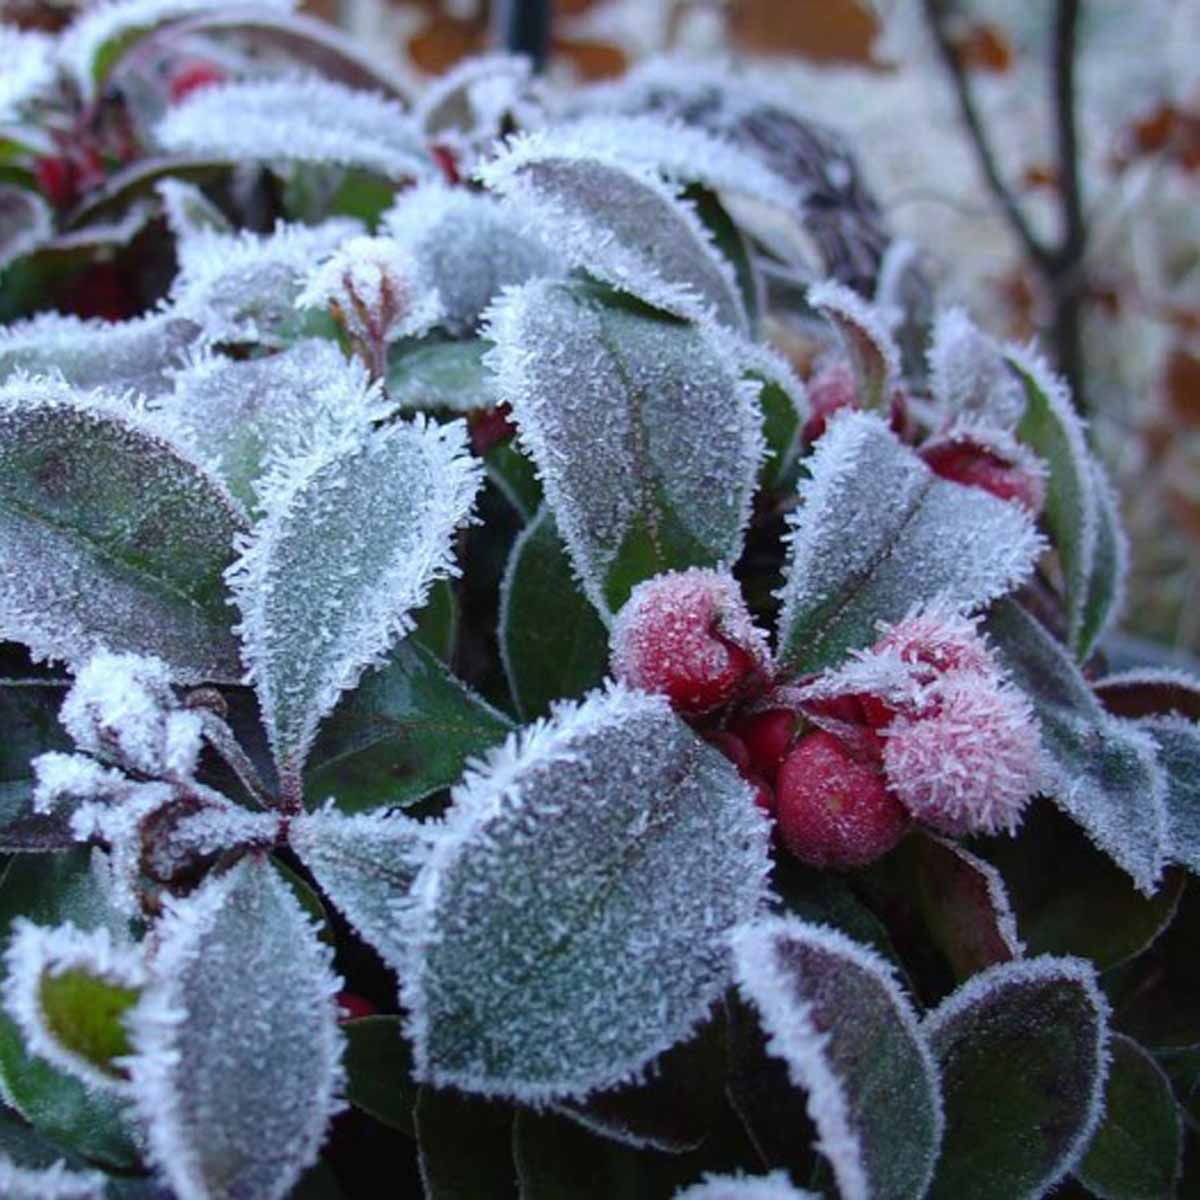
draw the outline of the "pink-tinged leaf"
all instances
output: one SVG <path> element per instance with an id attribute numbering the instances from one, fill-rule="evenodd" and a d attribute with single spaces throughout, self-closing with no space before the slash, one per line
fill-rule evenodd
<path id="1" fill-rule="evenodd" d="M 1140 668 L 1104 677 L 1092 686 L 1096 695 L 1107 711 L 1119 717 L 1134 718 L 1176 714 L 1194 721 L 1200 721 L 1200 678 L 1183 671 L 1154 668 Z"/>
<path id="2" fill-rule="evenodd" d="M 342 983 L 330 971 L 329 954 L 287 884 L 266 861 L 252 857 L 209 879 L 186 899 L 168 902 L 167 914 L 156 927 L 156 953 L 151 965 L 152 981 L 128 1020 L 133 1051 L 127 1062 L 135 1103 L 146 1125 L 150 1155 L 181 1200 L 283 1199 L 317 1157 L 329 1120 L 340 1108 L 343 1038 L 338 1028 L 335 997 Z"/>
<path id="3" fill-rule="evenodd" d="M 808 1115 L 817 1129 L 817 1147 L 831 1167 L 840 1195 L 847 1200 L 923 1198 L 934 1172 L 944 1123 L 937 1069 L 908 998 L 901 991 L 888 964 L 874 952 L 831 929 L 790 918 L 771 918 L 741 927 L 733 937 L 736 982 L 741 994 L 757 1012 L 769 1053 L 785 1063 L 793 1085 L 806 1091 Z"/>
<path id="4" fill-rule="evenodd" d="M 941 1071 L 947 1128 L 929 1200 L 1039 1200 L 1076 1166 L 1094 1134 L 1101 1116 L 1108 1063 L 1108 1008 L 1090 963 L 1079 959 L 1042 957 L 993 967 L 973 977 L 924 1018 L 923 1027 Z"/>
<path id="5" fill-rule="evenodd" d="M 886 411 L 894 386 L 899 382 L 900 366 L 899 352 L 880 314 L 853 290 L 833 280 L 827 280 L 810 288 L 808 292 L 808 303 L 834 325 L 854 369 L 859 405 L 864 410 Z"/>
<path id="6" fill-rule="evenodd" d="M 408 959 L 401 972 L 402 998 L 410 1013 L 418 1076 L 441 1086 L 532 1101 L 576 1097 L 635 1079 L 653 1058 L 690 1034 L 730 982 L 727 933 L 759 910 L 765 894 L 767 828 L 749 789 L 729 762 L 680 723 L 663 699 L 614 686 L 556 712 L 510 739 L 455 790 L 452 808 L 408 900 Z"/>

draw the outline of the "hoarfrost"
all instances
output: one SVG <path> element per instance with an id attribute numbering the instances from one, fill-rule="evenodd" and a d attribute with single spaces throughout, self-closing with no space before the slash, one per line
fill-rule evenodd
<path id="1" fill-rule="evenodd" d="M 368 433 L 350 427 L 339 439 L 314 447 L 303 457 L 279 462 L 261 484 L 263 519 L 239 545 L 242 556 L 227 575 L 242 613 L 239 633 L 285 788 L 296 786 L 320 721 L 332 710 L 341 692 L 355 685 L 365 668 L 379 661 L 390 645 L 412 627 L 412 613 L 423 605 L 434 581 L 455 573 L 451 544 L 455 531 L 468 520 L 480 479 L 480 465 L 466 453 L 465 427 L 460 421 L 439 427 L 420 418 Z"/>
<path id="2" fill-rule="evenodd" d="M 576 143 L 568 128 L 516 137 L 498 157 L 480 167 L 477 175 L 485 185 L 512 201 L 529 220 L 532 234 L 560 251 L 569 263 L 601 281 L 665 311 L 690 320 L 714 317 L 739 333 L 748 330 L 748 319 L 731 265 L 718 253 L 696 213 L 651 171 Z"/>
<path id="3" fill-rule="evenodd" d="M 397 101 L 375 94 L 351 89 L 317 76 L 214 85 L 194 92 L 185 101 L 171 109 L 155 129 L 155 140 L 167 151 L 228 161 L 297 162 L 361 168 L 394 180 L 419 179 L 433 175 L 433 164 L 424 151 L 411 117 Z"/>
<path id="4" fill-rule="evenodd" d="M 0 1190 L 7 1200 L 106 1200 L 108 1178 L 100 1172 L 93 1170 L 78 1170 L 70 1168 L 61 1160 L 45 1168 L 23 1167 L 14 1163 L 4 1154 L 0 1152 Z"/>
<path id="5" fill-rule="evenodd" d="M 0 29 L 0 61 L 5 65 L 0 77 L 0 137 L 10 136 L 20 140 L 24 130 L 6 127 L 19 126 L 25 117 L 27 106 L 41 98 L 54 85 L 56 69 L 54 60 L 56 41 L 43 32 L 23 30 L 11 25 L 2 25 Z"/>
<path id="6" fill-rule="evenodd" d="M 1008 592 L 1028 577 L 1044 543 L 1024 510 L 981 491 L 939 479 L 872 414 L 845 412 L 834 415 L 808 464 L 810 478 L 800 484 L 801 505 L 790 517 L 791 535 L 780 617 L 779 656 L 790 667 L 812 669 L 837 662 L 847 650 L 874 642 L 876 621 L 898 621 L 914 606 L 938 599 L 943 606 L 963 610 L 983 605 Z"/>
<path id="7" fill-rule="evenodd" d="M 1182 864 L 1195 874 L 1200 874 L 1200 724 L 1175 715 L 1147 718 L 1137 724 L 1152 738 L 1165 771 L 1167 780 L 1165 795 L 1169 855 L 1173 860 Z"/>
<path id="8" fill-rule="evenodd" d="M 420 1076 L 432 1083 L 531 1102 L 583 1094 L 634 1078 L 655 1056 L 687 1035 L 731 981 L 726 936 L 735 925 L 756 916 L 764 900 L 768 832 L 751 790 L 728 761 L 679 722 L 663 699 L 612 685 L 519 732 L 465 776 L 427 862 L 406 901 L 407 962 L 399 973 Z"/>
<path id="9" fill-rule="evenodd" d="M 180 179 L 163 178 L 154 185 L 162 203 L 164 217 L 171 232 L 177 240 L 181 241 L 207 230 L 222 233 L 231 233 L 234 228 L 218 207 L 211 202 L 199 187 Z"/>
<path id="10" fill-rule="evenodd" d="M 137 1107 L 146 1125 L 151 1156 L 182 1200 L 253 1195 L 258 1200 L 282 1200 L 317 1157 L 330 1118 L 341 1108 L 343 1038 L 337 1024 L 335 997 L 341 983 L 330 970 L 330 954 L 288 887 L 265 859 L 251 858 L 206 881 L 185 900 L 167 899 L 166 915 L 157 926 L 158 948 L 151 965 L 152 979 L 127 1021 L 134 1052 L 125 1061 Z"/>
<path id="11" fill-rule="evenodd" d="M 885 410 L 890 400 L 893 387 L 900 381 L 900 355 L 882 315 L 850 288 L 834 280 L 827 280 L 810 288 L 807 294 L 808 303 L 823 314 L 836 328 L 854 370 L 860 406 L 865 409 Z"/>
<path id="12" fill-rule="evenodd" d="M 120 1092 L 125 1091 L 124 1080 L 114 1072 L 108 1071 L 63 1041 L 47 1018 L 42 999 L 43 978 L 78 972 L 104 985 L 135 992 L 144 987 L 148 979 L 141 951 L 116 941 L 107 928 L 100 927 L 83 932 L 69 922 L 54 928 L 41 927 L 26 919 L 20 918 L 13 922 L 11 937 L 5 952 L 4 1006 L 21 1031 L 28 1049 L 55 1066 L 84 1080 L 89 1086 Z"/>
<path id="13" fill-rule="evenodd" d="M 231 680 L 240 676 L 236 644 L 230 631 L 222 572 L 231 559 L 234 534 L 245 528 L 245 518 L 222 484 L 131 405 L 99 393 L 81 394 L 60 381 L 15 379 L 0 387 L 0 548 L 9 567 L 0 580 L 0 634 L 28 645 L 36 656 L 62 659 L 76 667 L 98 650 L 156 655 L 168 663 L 177 681 Z"/>
<path id="14" fill-rule="evenodd" d="M 952 308 L 940 313 L 934 325 L 927 355 L 930 387 L 933 400 L 944 425 L 977 424 L 1008 431 L 1014 431 L 1027 405 L 1024 390 L 1009 366 L 1000 347 L 989 337 L 978 329 L 962 308 Z"/>
<path id="15" fill-rule="evenodd" d="M 584 286 L 537 281 L 507 292 L 491 312 L 487 333 L 497 345 L 492 355 L 498 397 L 510 403 L 525 447 L 534 460 L 586 594 L 605 617 L 621 606 L 637 578 L 694 565 L 729 566 L 739 555 L 764 447 L 756 383 L 743 381 L 729 360 L 729 339 L 710 337 L 707 331 L 604 303 Z M 638 538 L 650 544 L 637 564 L 642 574 L 632 578 L 623 555 Z"/>
<path id="16" fill-rule="evenodd" d="M 198 325 L 168 311 L 121 322 L 90 320 L 48 312 L 0 329 L 0 380 L 7 380 L 23 372 L 34 376 L 51 374 L 80 389 L 104 387 L 120 391 L 128 389 L 152 399 L 170 390 L 170 371 L 183 363 L 187 348 L 199 333 Z"/>
<path id="17" fill-rule="evenodd" d="M 270 235 L 245 232 L 229 234 L 207 228 L 177 242 L 180 269 L 170 291 L 170 311 L 199 325 L 207 342 L 261 341 L 269 345 L 283 345 L 301 322 L 294 305 L 310 272 L 344 241 L 362 231 L 359 222 L 346 218 L 335 218 L 315 226 L 278 224 Z"/>
<path id="18" fill-rule="evenodd" d="M 732 1176 L 706 1175 L 701 1182 L 676 1192 L 673 1200 L 818 1200 L 817 1194 L 796 1188 L 785 1171 L 779 1170 L 764 1176 L 736 1175 Z"/>
<path id="19" fill-rule="evenodd" d="M 767 1051 L 784 1061 L 793 1084 L 807 1091 L 807 1110 L 818 1132 L 817 1148 L 829 1162 L 841 1196 L 853 1200 L 877 1196 L 923 1196 L 932 1179 L 945 1123 L 938 1072 L 910 1001 L 902 992 L 889 965 L 879 955 L 832 929 L 776 916 L 740 927 L 732 937 L 736 980 L 740 993 L 753 1004 L 768 1040 Z"/>
<path id="20" fill-rule="evenodd" d="M 386 231 L 414 254 L 425 275 L 442 299 L 443 311 L 440 321 L 454 336 L 466 336 L 474 331 L 486 306 L 506 287 L 537 278 L 563 275 L 564 263 L 548 245 L 531 235 L 513 207 L 488 195 L 429 181 L 403 192 L 381 221 Z"/>

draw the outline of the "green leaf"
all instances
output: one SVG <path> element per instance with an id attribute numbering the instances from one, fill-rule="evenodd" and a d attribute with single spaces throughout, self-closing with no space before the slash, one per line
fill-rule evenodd
<path id="1" fill-rule="evenodd" d="M 553 700 L 576 699 L 598 684 L 608 672 L 608 631 L 594 608 L 578 588 L 551 510 L 544 505 L 514 544 L 501 588 L 500 639 L 505 672 L 519 713 L 526 720 L 547 714 Z"/>
<path id="2" fill-rule="evenodd" d="M 31 760 L 40 754 L 51 750 L 70 751 L 74 746 L 58 722 L 57 714 L 66 693 L 65 681 L 31 679 L 0 679 L 0 827 L 29 810 L 28 805 L 32 795 L 33 782 Z"/>
<path id="3" fill-rule="evenodd" d="M 432 583 L 454 572 L 452 544 L 455 531 L 468 518 L 480 480 L 477 465 L 465 452 L 463 425 L 434 426 L 420 418 L 369 431 L 353 424 L 282 466 L 262 495 L 263 519 L 256 525 L 229 577 L 244 620 L 239 628 L 285 793 L 299 796 L 304 766 L 318 729 L 343 692 L 356 688 L 365 669 L 377 662 L 413 625 L 412 613 L 425 605 Z"/>
<path id="4" fill-rule="evenodd" d="M 1180 1172 L 1183 1143 L 1183 1124 L 1167 1076 L 1150 1055 L 1133 1040 L 1118 1034 L 1112 1038 L 1110 1067 L 1104 1102 L 1105 1115 L 1075 1173 L 1077 1178 L 1100 1200 L 1153 1200 L 1174 1195 Z"/>
<path id="5" fill-rule="evenodd" d="M 331 797 L 344 812 L 413 803 L 457 781 L 467 761 L 502 741 L 512 727 L 511 722 L 468 689 L 429 651 L 411 639 L 399 644 L 385 664 L 368 672 L 354 691 L 345 696 L 323 724 L 310 756 L 303 790 L 312 803 Z"/>
<path id="6" fill-rule="evenodd" d="M 776 381 L 758 376 L 751 372 L 751 378 L 757 378 L 762 385 L 759 398 L 764 417 L 763 433 L 770 456 L 763 465 L 760 478 L 766 487 L 780 487 L 794 465 L 799 446 L 800 416 L 792 396 Z"/>
<path id="7" fill-rule="evenodd" d="M 1108 716 L 1065 649 L 1031 616 L 1013 601 L 994 606 L 984 626 L 1013 678 L 1033 703 L 1045 750 L 1045 791 L 1133 880 L 1136 887 L 1146 895 L 1153 894 L 1167 856 L 1166 777 L 1158 761 L 1155 744 L 1149 734 L 1132 723 Z"/>
<path id="8" fill-rule="evenodd" d="M 1096 498 L 1097 531 L 1092 569 L 1083 606 L 1077 649 L 1080 660 L 1087 656 L 1120 615 L 1124 602 L 1130 552 L 1127 538 L 1121 522 L 1117 497 L 1100 463 L 1094 457 L 1091 461 L 1094 494 Z"/>
<path id="9" fill-rule="evenodd" d="M 684 198 L 691 203 L 698 217 L 710 234 L 717 249 L 733 269 L 751 330 L 756 328 L 761 317 L 764 304 L 763 284 L 755 265 L 747 238 L 731 218 L 715 192 L 700 184 L 691 184 L 682 193 Z"/>
<path id="10" fill-rule="evenodd" d="M 139 992 L 135 989 L 112 985 L 83 971 L 76 970 L 42 978 L 41 999 L 47 1025 L 60 1040 L 78 1054 L 104 1069 L 113 1071 L 112 1060 L 129 1052 L 128 1039 L 120 1019 L 138 999 Z"/>
<path id="11" fill-rule="evenodd" d="M 819 1134 L 818 1149 L 829 1162 L 840 1195 L 847 1200 L 922 1198 L 931 1180 L 942 1137 L 943 1122 L 937 1070 L 910 1003 L 899 988 L 888 965 L 874 953 L 831 929 L 788 918 L 769 918 L 740 928 L 732 940 L 739 993 L 756 1009 L 771 1054 L 785 1062 L 792 1083 L 808 1092 L 808 1114 Z"/>
<path id="12" fill-rule="evenodd" d="M 458 628 L 458 603 L 453 582 L 444 579 L 436 581 L 431 589 L 427 603 L 415 616 L 415 626 L 411 637 L 444 662 L 449 662 L 453 657 L 457 642 Z"/>
<path id="13" fill-rule="evenodd" d="M 0 1076 L 6 1097 L 43 1136 L 85 1157 L 119 1169 L 136 1168 L 140 1156 L 121 1115 L 123 1107 L 111 1093 L 95 1091 L 74 1076 L 29 1053 L 17 1026 L 6 1012 L 0 1011 Z M 91 852 L 82 848 L 63 854 L 47 856 L 19 856 L 11 861 L 0 888 L 0 928 L 7 929 L 12 919 L 22 916 L 41 925 L 55 926 L 70 920 L 78 929 L 109 928 L 122 935 L 124 922 L 109 906 L 89 865 Z"/>
<path id="14" fill-rule="evenodd" d="M 1194 874 L 1200 874 L 1200 725 L 1185 718 L 1172 716 L 1146 717 L 1138 726 L 1147 731 L 1158 749 L 1160 761 L 1166 772 L 1167 781 L 1165 798 L 1167 815 L 1169 854 L 1173 860 L 1182 864 Z"/>
<path id="15" fill-rule="evenodd" d="M 620 608 L 637 582 L 666 570 L 731 563 L 739 556 L 764 447 L 755 385 L 743 380 L 736 365 L 742 343 L 706 329 L 673 321 L 587 285 L 541 280 L 510 291 L 493 308 L 489 335 L 495 342 L 496 391 L 512 408 L 523 445 L 534 461 L 584 590 L 605 618 Z"/>
<path id="16" fill-rule="evenodd" d="M 442 410 L 461 414 L 491 407 L 496 401 L 490 390 L 490 376 L 483 363 L 484 356 L 491 348 L 490 343 L 481 339 L 451 340 L 433 335 L 417 342 L 399 341 L 389 348 L 387 387 L 389 398 L 402 408 L 417 410 Z"/>
<path id="17" fill-rule="evenodd" d="M 412 1079 L 413 1062 L 409 1044 L 402 1032 L 402 1021 L 400 1017 L 380 1015 L 343 1022 L 342 1029 L 346 1039 L 344 1065 L 347 1077 L 346 1096 L 350 1103 L 385 1124 L 415 1137 L 414 1111 L 419 1088 Z"/>
<path id="18" fill-rule="evenodd" d="M 510 438 L 491 448 L 484 457 L 484 461 L 489 480 L 505 497 L 523 520 L 527 522 L 533 519 L 543 502 L 542 486 L 532 462 Z"/>
<path id="19" fill-rule="evenodd" d="M 1095 1132 L 1101 1114 L 1107 1055 L 1107 1005 L 1096 986 L 1092 968 L 1082 960 L 1042 957 L 996 966 L 972 978 L 925 1018 L 924 1028 L 941 1070 L 946 1119 L 942 1154 L 928 1200 L 1038 1200 L 1075 1167 Z"/>
<path id="20" fill-rule="evenodd" d="M 1043 543 L 1022 508 L 981 491 L 938 478 L 872 414 L 849 412 L 834 418 L 806 464 L 810 476 L 800 484 L 801 503 L 790 516 L 791 538 L 779 626 L 779 656 L 790 672 L 811 671 L 839 663 L 848 651 L 874 643 L 879 621 L 896 622 L 916 606 L 939 599 L 958 608 L 974 608 L 1005 594 L 1028 576 Z"/>
<path id="21" fill-rule="evenodd" d="M 1095 571 L 1100 527 L 1099 499 L 1096 488 L 1097 475 L 1086 442 L 1082 422 L 1075 412 L 1065 385 L 1036 357 L 1013 351 L 1007 359 L 1025 387 L 1027 406 L 1018 427 L 1018 436 L 1047 462 L 1050 471 L 1044 517 L 1061 561 L 1066 587 L 1071 648 L 1082 658 L 1086 648 L 1088 629 L 1098 632 L 1104 618 L 1103 585 L 1097 584 L 1096 605 L 1090 617 L 1085 613 Z"/>
<path id="22" fill-rule="evenodd" d="M 899 352 L 879 313 L 848 286 L 831 279 L 809 288 L 808 303 L 828 319 L 836 329 L 854 371 L 857 395 L 862 409 L 886 412 L 891 398 L 892 387 L 899 380 L 900 360 Z"/>
<path id="23" fill-rule="evenodd" d="M 0 389 L 0 549 L 9 566 L 0 585 L 0 633 L 29 644 L 36 656 L 62 658 L 75 667 L 99 648 L 161 656 L 180 681 L 237 680 L 242 673 L 231 629 L 223 573 L 233 557 L 233 537 L 246 528 L 245 519 L 221 483 L 129 410 L 81 397 L 63 383 L 14 381 Z"/>
<path id="24" fill-rule="evenodd" d="M 53 219 L 50 208 L 40 196 L 21 187 L 0 184 L 0 272 L 4 271 L 12 262 L 32 252 L 51 237 L 53 232 Z"/>
<path id="25" fill-rule="evenodd" d="M 1018 927 L 1030 954 L 1076 955 L 1090 959 L 1099 971 L 1107 971 L 1142 953 L 1174 919 L 1185 880 L 1183 871 L 1169 869 L 1157 891 L 1149 897 L 1138 892 L 1127 875 L 1089 841 L 1081 829 L 1053 805 L 1041 800 L 1034 802 L 1015 838 L 994 838 L 979 847 L 1003 876 L 1016 913 Z"/>
<path id="26" fill-rule="evenodd" d="M 514 1114 L 511 1108 L 452 1091 L 421 1087 L 419 1091 L 415 1111 L 415 1125 L 418 1142 L 421 1177 L 427 1200 L 480 1200 L 484 1197 L 497 1200 L 517 1200 L 517 1183 L 512 1151 Z"/>
<path id="27" fill-rule="evenodd" d="M 408 956 L 400 973 L 420 1079 L 475 1092 L 530 1100 L 574 1098 L 624 1082 L 698 1025 L 729 981 L 726 934 L 756 911 L 764 893 L 767 830 L 750 792 L 729 762 L 681 723 L 661 698 L 612 686 L 524 731 L 465 778 L 412 891 L 404 922 Z"/>

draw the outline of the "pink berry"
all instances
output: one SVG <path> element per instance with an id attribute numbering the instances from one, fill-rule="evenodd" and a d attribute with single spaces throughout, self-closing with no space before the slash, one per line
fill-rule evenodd
<path id="1" fill-rule="evenodd" d="M 829 416 L 842 409 L 856 407 L 858 403 L 856 381 L 850 364 L 845 358 L 835 358 L 821 365 L 808 382 L 807 392 L 810 409 L 810 414 L 802 433 L 805 442 L 813 443 L 824 434 Z"/>
<path id="2" fill-rule="evenodd" d="M 614 677 L 630 686 L 667 696 L 674 708 L 684 715 L 697 716 L 716 710 L 764 681 L 770 662 L 763 633 L 755 627 L 732 575 L 707 569 L 695 568 L 681 572 L 668 572 L 638 584 L 614 620 L 611 643 L 611 661 Z"/>
<path id="3" fill-rule="evenodd" d="M 918 677 L 922 683 L 929 683 L 937 676 L 950 671 L 972 671 L 995 677 L 998 671 L 994 657 L 979 633 L 974 622 L 954 612 L 927 611 L 905 618 L 890 627 L 874 645 L 873 652 L 878 654 L 895 653 L 906 663 L 919 668 Z"/>
<path id="4" fill-rule="evenodd" d="M 746 748 L 748 760 L 751 768 L 770 778 L 774 776 L 791 746 L 797 730 L 798 714 L 790 709 L 771 709 L 743 717 L 731 727 Z"/>
<path id="5" fill-rule="evenodd" d="M 224 82 L 226 78 L 225 72 L 214 63 L 201 59 L 193 59 L 183 63 L 172 73 L 169 83 L 169 95 L 171 104 L 177 104 L 193 93 L 203 88 Z"/>
<path id="6" fill-rule="evenodd" d="M 855 758 L 843 743 L 822 729 L 808 733 L 788 755 L 778 773 L 776 788 L 776 815 L 778 832 L 785 847 L 800 860 L 817 867 L 848 868 L 868 864 L 893 849 L 911 823 L 905 809 L 888 790 L 883 775 L 874 765 Z"/>
<path id="7" fill-rule="evenodd" d="M 921 456 L 934 473 L 947 480 L 986 491 L 1000 499 L 1018 504 L 1035 517 L 1043 510 L 1046 497 L 1045 473 L 1023 455 L 1019 456 L 1022 461 L 1014 461 L 983 444 L 965 436 L 928 443 L 920 451 Z"/>
<path id="8" fill-rule="evenodd" d="M 376 1015 L 378 1010 L 374 1004 L 355 993 L 347 991 L 342 991 L 337 994 L 336 1000 L 338 1011 L 338 1018 L 340 1022 Z"/>
<path id="9" fill-rule="evenodd" d="M 1041 748 L 1039 732 L 1028 701 L 1014 688 L 1004 686 L 992 677 L 962 670 L 944 675 L 937 684 L 938 705 L 932 715 L 917 717 L 900 716 L 886 729 L 883 760 L 888 786 L 915 819 L 951 836 L 1016 830 L 1025 808 L 1041 784 Z"/>

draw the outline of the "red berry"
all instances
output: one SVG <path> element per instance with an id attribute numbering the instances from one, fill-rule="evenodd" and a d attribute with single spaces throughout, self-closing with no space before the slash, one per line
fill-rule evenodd
<path id="1" fill-rule="evenodd" d="M 667 696 L 675 710 L 694 717 L 716 710 L 766 678 L 768 655 L 764 636 L 754 625 L 733 576 L 712 570 L 697 568 L 681 572 L 669 572 L 638 584 L 614 621 L 611 645 L 612 668 L 615 678 L 633 687 Z"/>
<path id="2" fill-rule="evenodd" d="M 934 473 L 947 480 L 986 491 L 1000 499 L 1019 504 L 1033 516 L 1037 516 L 1044 506 L 1046 497 L 1045 475 L 1029 463 L 1008 461 L 998 453 L 973 441 L 956 439 L 931 443 L 920 449 L 921 456 Z"/>
<path id="3" fill-rule="evenodd" d="M 846 359 L 838 358 L 826 363 L 814 373 L 807 386 L 810 415 L 801 434 L 805 441 L 811 443 L 817 440 L 824 434 L 829 416 L 843 408 L 855 408 L 858 404 L 856 382 L 850 363 Z"/>
<path id="4" fill-rule="evenodd" d="M 870 694 L 861 694 L 857 698 L 865 723 L 873 729 L 877 730 L 885 727 L 892 721 L 896 714 L 896 709 L 881 698 Z"/>
<path id="5" fill-rule="evenodd" d="M 788 709 L 771 709 L 744 717 L 732 726 L 732 730 L 743 743 L 748 755 L 748 759 L 753 769 L 770 778 L 774 776 L 791 746 L 797 729 L 798 713 Z"/>
<path id="6" fill-rule="evenodd" d="M 336 1000 L 338 1011 L 338 1018 L 340 1022 L 376 1015 L 379 1010 L 371 1002 L 353 992 L 342 991 L 337 994 Z"/>
<path id="7" fill-rule="evenodd" d="M 449 185 L 456 186 L 461 183 L 457 160 L 453 150 L 443 144 L 435 144 L 430 147 L 431 154 Z"/>
<path id="8" fill-rule="evenodd" d="M 704 735 L 706 741 L 715 746 L 727 758 L 731 761 L 743 776 L 747 776 L 751 766 L 751 756 L 744 741 L 733 733 L 726 731 L 714 731 Z"/>
<path id="9" fill-rule="evenodd" d="M 754 802 L 766 815 L 773 818 L 776 812 L 776 795 L 774 789 L 764 780 L 760 776 L 745 774 L 743 778 L 755 788 Z"/>
<path id="10" fill-rule="evenodd" d="M 821 729 L 807 734 L 786 758 L 779 771 L 776 787 L 777 827 L 782 842 L 791 853 L 804 862 L 819 867 L 847 868 L 868 864 L 894 848 L 911 822 L 907 811 L 888 790 L 882 773 L 873 765 L 855 758 L 841 741 Z"/>
<path id="11" fill-rule="evenodd" d="M 65 209 L 71 206 L 78 194 L 74 167 L 66 156 L 45 156 L 37 159 L 35 165 L 35 176 L 40 189 L 54 207 L 58 209 Z"/>
<path id="12" fill-rule="evenodd" d="M 169 94 L 172 105 L 179 103 L 191 94 L 205 87 L 224 82 L 226 78 L 225 72 L 214 63 L 201 59 L 194 59 L 183 63 L 172 73 L 169 83 Z"/>
<path id="13" fill-rule="evenodd" d="M 497 445 L 513 436 L 516 430 L 510 420 L 511 410 L 507 404 L 501 404 L 490 408 L 477 410 L 469 416 L 468 423 L 473 451 L 481 458 Z"/>

